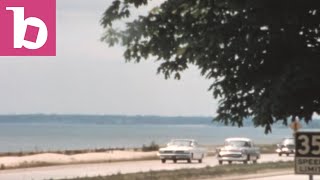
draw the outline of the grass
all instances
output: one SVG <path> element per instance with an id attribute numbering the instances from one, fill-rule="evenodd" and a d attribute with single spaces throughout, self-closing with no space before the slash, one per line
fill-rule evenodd
<path id="1" fill-rule="evenodd" d="M 143 172 L 127 174 L 123 174 L 119 173 L 114 175 L 108 176 L 89 177 L 69 179 L 67 180 L 189 180 L 200 179 L 213 178 L 217 178 L 228 175 L 228 176 L 232 175 L 245 174 L 252 174 L 261 172 L 265 172 L 273 170 L 278 170 L 276 171 L 282 170 L 293 169 L 295 163 L 291 162 L 284 162 L 280 161 L 281 162 L 254 164 L 242 165 L 244 164 L 225 165 L 212 167 L 208 167 L 197 169 L 184 169 L 168 171 L 169 170 Z M 65 178 L 60 180 L 66 180 Z"/>
<path id="2" fill-rule="evenodd" d="M 157 151 L 158 151 L 160 147 L 160 146 L 153 141 L 148 145 L 144 145 L 144 143 L 141 150 L 144 152 Z"/>

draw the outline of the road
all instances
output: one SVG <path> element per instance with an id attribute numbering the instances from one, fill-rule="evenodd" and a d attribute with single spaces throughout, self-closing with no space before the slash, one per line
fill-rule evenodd
<path id="1" fill-rule="evenodd" d="M 88 176 L 89 177 L 102 175 L 103 176 L 119 173 L 119 172 L 123 173 L 144 172 L 152 170 L 154 171 L 161 170 L 172 170 L 186 168 L 202 168 L 208 166 L 216 166 L 218 163 L 215 157 L 206 157 L 203 163 L 200 164 L 196 162 L 189 164 L 182 161 L 175 164 L 169 161 L 165 164 L 161 164 L 160 160 L 140 161 L 124 162 L 110 163 L 90 164 L 68 165 L 54 166 L 48 167 L 30 168 L 24 169 L 6 170 L 0 171 L 0 180 L 30 180 L 57 179 L 65 178 L 82 177 Z M 260 162 L 264 162 L 279 161 L 279 160 L 286 161 L 293 160 L 293 157 L 280 157 L 276 154 L 266 154 L 261 156 Z"/>
<path id="2" fill-rule="evenodd" d="M 247 179 L 250 180 L 309 180 L 309 176 L 307 175 L 296 175 L 293 174 L 289 175 L 283 175 L 268 177 L 257 178 Z M 320 180 L 320 176 L 314 176 L 313 180 Z"/>

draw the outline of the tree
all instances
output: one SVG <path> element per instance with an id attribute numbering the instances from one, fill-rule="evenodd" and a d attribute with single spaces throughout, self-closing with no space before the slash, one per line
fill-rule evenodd
<path id="1" fill-rule="evenodd" d="M 193 64 L 201 70 L 201 75 L 213 81 L 209 89 L 213 94 L 214 98 L 220 98 L 216 120 L 229 124 L 241 126 L 244 118 L 252 117 L 255 125 L 265 127 L 265 133 L 271 132 L 271 125 L 279 120 L 287 125 L 288 119 L 298 117 L 308 122 L 312 119 L 313 112 L 320 113 L 320 14 L 320 0 L 281 0 L 277 1 L 267 0 L 168 0 L 152 10 L 145 16 L 141 16 L 127 21 L 125 29 L 114 29 L 114 22 L 130 17 L 133 9 L 146 5 L 149 0 L 114 0 L 112 4 L 105 12 L 101 22 L 106 32 L 102 39 L 111 46 L 118 43 L 125 47 L 124 57 L 128 61 L 140 62 L 140 60 L 154 58 L 162 63 L 158 69 L 158 73 L 163 73 L 166 79 L 172 76 L 180 80 L 180 73 Z"/>

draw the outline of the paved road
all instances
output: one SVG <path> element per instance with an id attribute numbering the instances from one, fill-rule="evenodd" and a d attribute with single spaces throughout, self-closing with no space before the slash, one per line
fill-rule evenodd
<path id="1" fill-rule="evenodd" d="M 257 178 L 247 179 L 250 180 L 254 180 L 252 179 L 257 180 L 309 180 L 309 176 L 305 175 L 297 175 L 291 174 L 293 175 L 285 175 L 275 176 L 269 177 Z M 313 180 L 320 180 L 320 176 L 314 176 Z"/>
<path id="2" fill-rule="evenodd" d="M 208 166 L 215 166 L 218 164 L 215 157 L 207 157 L 202 164 L 194 162 L 191 164 L 184 162 L 179 162 L 175 164 L 170 161 L 163 165 L 159 160 L 144 161 L 126 162 L 109 163 L 91 164 L 69 165 L 57 166 L 23 169 L 9 170 L 0 171 L 0 180 L 40 180 L 53 178 L 56 179 L 77 177 L 107 175 L 115 174 L 120 172 L 123 173 L 143 172 L 153 170 L 153 171 L 162 170 L 170 170 L 186 168 L 200 168 Z M 279 157 L 275 154 L 267 154 L 262 156 L 260 162 L 264 162 L 277 161 L 281 160 L 284 161 L 288 160 L 293 160 L 293 157 Z"/>

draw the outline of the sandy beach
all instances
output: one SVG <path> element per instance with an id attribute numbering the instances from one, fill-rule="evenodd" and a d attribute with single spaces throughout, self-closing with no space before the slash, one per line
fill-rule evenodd
<path id="1" fill-rule="evenodd" d="M 133 160 L 146 159 L 150 159 L 156 156 L 156 152 L 146 152 L 124 151 L 109 151 L 111 152 L 88 153 L 79 154 L 73 155 L 68 155 L 52 153 L 45 153 L 33 155 L 24 156 L 20 156 L 0 157 L 0 165 L 2 169 L 7 168 L 25 167 L 53 165 L 66 164 L 90 163 L 121 161 Z"/>

